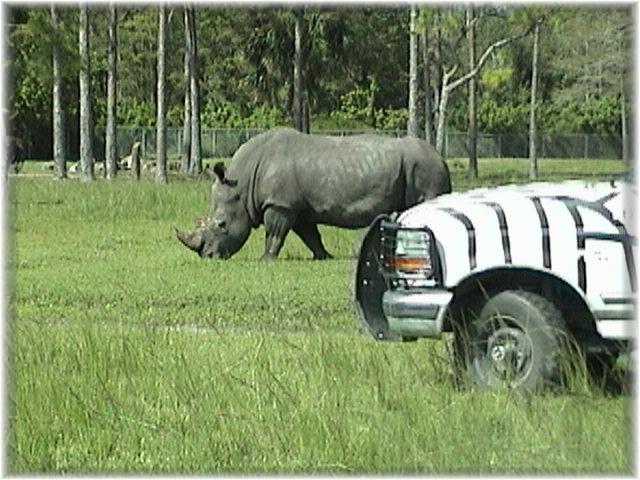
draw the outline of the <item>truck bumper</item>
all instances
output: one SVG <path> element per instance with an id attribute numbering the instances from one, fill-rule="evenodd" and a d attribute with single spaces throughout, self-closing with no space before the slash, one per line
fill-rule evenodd
<path id="1" fill-rule="evenodd" d="M 382 307 L 388 323 L 389 332 L 406 337 L 425 337 L 436 338 L 440 336 L 442 332 L 445 313 L 454 293 L 444 290 L 432 290 L 416 292 L 397 290 L 384 292 L 382 300 Z"/>

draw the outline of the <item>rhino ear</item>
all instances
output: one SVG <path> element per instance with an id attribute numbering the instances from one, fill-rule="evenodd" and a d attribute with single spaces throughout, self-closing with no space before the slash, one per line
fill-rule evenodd
<path id="1" fill-rule="evenodd" d="M 226 168 L 223 162 L 217 162 L 213 167 L 213 171 L 215 175 L 216 175 L 221 183 L 225 183 L 225 178 Z"/>
<path id="2" fill-rule="evenodd" d="M 226 177 L 226 168 L 223 162 L 217 162 L 213 167 L 213 171 L 215 175 L 218 179 L 221 184 L 227 185 L 233 187 L 237 185 L 237 180 L 231 180 Z"/>

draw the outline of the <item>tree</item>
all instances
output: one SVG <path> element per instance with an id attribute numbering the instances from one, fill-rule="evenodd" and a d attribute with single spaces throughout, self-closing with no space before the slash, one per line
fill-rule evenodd
<path id="1" fill-rule="evenodd" d="M 433 141 L 433 105 L 431 79 L 431 65 L 429 47 L 429 28 L 425 22 L 422 32 L 420 36 L 422 45 L 423 63 L 424 104 L 424 122 L 425 140 L 432 145 Z"/>
<path id="2" fill-rule="evenodd" d="M 622 143 L 622 158 L 628 162 L 630 158 L 629 154 L 629 150 L 633 148 L 629 143 L 630 138 L 628 134 L 627 107 L 628 96 L 627 93 L 627 80 L 631 80 L 629 73 L 631 61 L 629 57 L 625 58 L 625 54 L 629 52 L 629 46 L 631 42 L 630 38 L 631 24 L 627 24 L 619 27 L 618 43 L 617 41 L 618 50 L 623 52 L 622 57 L 621 66 L 618 73 L 619 79 L 620 103 L 620 124 Z"/>
<path id="3" fill-rule="evenodd" d="M 81 179 L 86 182 L 95 180 L 93 158 L 94 158 L 93 145 L 93 128 L 90 83 L 89 30 L 88 11 L 86 3 L 81 3 L 80 10 L 79 45 L 80 65 L 79 83 L 80 87 L 80 151 Z"/>
<path id="4" fill-rule="evenodd" d="M 203 171 L 201 152 L 201 136 L 200 113 L 200 87 L 199 82 L 200 78 L 197 43 L 195 6 L 189 6 L 188 11 L 189 44 L 190 82 L 191 128 L 190 162 L 190 174 L 199 174 Z"/>
<path id="5" fill-rule="evenodd" d="M 117 168 L 117 131 L 116 127 L 117 109 L 116 105 L 117 99 L 117 25 L 118 21 L 117 17 L 118 13 L 115 6 L 112 2 L 109 7 L 109 21 L 107 47 L 107 112 L 105 140 L 105 161 L 106 175 L 109 180 L 116 176 Z"/>
<path id="6" fill-rule="evenodd" d="M 441 8 L 421 8 L 419 20 L 423 30 L 423 53 L 424 75 L 425 105 L 425 139 L 435 146 L 437 138 L 437 129 L 439 113 L 440 99 L 446 54 L 449 50 L 453 50 L 453 54 L 456 59 L 460 56 L 460 49 L 457 44 L 452 48 L 447 48 L 452 34 L 460 31 L 459 16 L 456 7 L 445 7 Z"/>
<path id="7" fill-rule="evenodd" d="M 293 71 L 293 120 L 294 128 L 301 132 L 305 132 L 304 107 L 304 93 L 305 89 L 304 80 L 304 58 L 303 54 L 304 30 L 304 7 L 295 7 L 293 11 L 295 21 L 294 26 L 295 49 Z"/>
<path id="8" fill-rule="evenodd" d="M 533 180 L 537 178 L 538 171 L 537 164 L 537 140 L 536 117 L 536 104 L 538 65 L 538 54 L 540 31 L 540 25 L 543 19 L 538 19 L 535 23 L 534 27 L 533 42 L 532 65 L 531 91 L 530 108 L 529 133 L 529 179 Z"/>
<path id="9" fill-rule="evenodd" d="M 553 88 L 549 97 L 559 115 L 554 117 L 552 127 L 575 132 L 621 134 L 622 110 L 621 98 L 624 94 L 623 86 L 630 80 L 630 75 L 633 16 L 628 6 L 592 9 L 567 8 L 558 11 L 554 9 L 553 14 L 545 23 L 544 68 L 539 68 L 540 88 L 544 88 L 544 74 L 548 69 L 555 73 Z M 549 116 L 540 116 L 537 121 L 545 128 L 549 122 Z"/>
<path id="10" fill-rule="evenodd" d="M 156 151 L 156 179 L 158 183 L 166 184 L 168 182 L 167 173 L 166 140 L 167 123 L 166 112 L 166 100 L 165 96 L 166 84 L 166 74 L 165 70 L 166 56 L 165 52 L 166 42 L 166 6 L 163 2 L 159 7 L 158 22 L 157 72 L 157 119 L 156 138 L 157 142 Z"/>
<path id="11" fill-rule="evenodd" d="M 62 97 L 63 81 L 61 67 L 60 48 L 54 34 L 52 49 L 53 87 L 52 92 L 53 102 L 52 111 L 54 172 L 53 171 L 54 178 L 61 179 L 66 178 L 66 159 L 65 136 L 65 114 Z M 57 7 L 51 4 L 51 19 L 53 32 L 57 32 L 58 26 L 58 16 Z"/>
<path id="12" fill-rule="evenodd" d="M 181 150 L 181 172 L 187 174 L 190 169 L 190 156 L 191 134 L 191 99 L 190 95 L 191 83 L 191 72 L 190 68 L 191 58 L 191 40 L 189 24 L 189 12 L 188 7 L 185 7 L 183 12 L 184 22 L 184 36 L 185 40 L 184 57 L 184 111 L 183 132 Z"/>
<path id="13" fill-rule="evenodd" d="M 304 61 L 304 110 L 312 113 L 316 128 L 406 128 L 408 116 L 408 87 L 409 59 L 408 8 L 370 7 L 341 8 L 306 5 L 304 12 L 305 31 L 301 44 Z M 290 123 L 293 110 L 295 31 L 291 6 L 238 8 L 197 6 L 198 58 L 216 60 L 198 63 L 201 123 L 210 127 L 268 127 Z M 541 27 L 536 116 L 537 130 L 552 133 L 604 133 L 620 136 L 631 109 L 629 48 L 631 37 L 630 7 L 600 8 L 559 7 Z M 59 48 L 62 79 L 62 102 L 66 125 L 67 161 L 77 154 L 79 103 L 78 9 L 58 8 L 59 33 L 52 33 L 50 5 L 13 5 L 8 8 L 8 96 L 13 127 L 32 158 L 53 159 L 53 142 L 40 139 L 53 137 L 53 92 L 52 51 L 53 39 Z M 117 50 L 117 124 L 146 127 L 156 126 L 157 10 L 145 6 L 118 6 L 118 44 L 128 46 Z M 527 37 L 495 51 L 476 77 L 477 131 L 524 133 L 528 131 L 532 43 Z M 420 6 L 421 17 L 428 12 L 428 23 L 417 28 L 423 35 L 419 65 L 427 57 L 429 84 L 420 77 L 418 104 L 425 103 L 419 112 L 421 132 L 431 120 L 434 145 L 443 74 L 457 65 L 457 73 L 448 78 L 449 84 L 470 70 L 464 6 Z M 92 120 L 98 128 L 108 125 L 108 53 L 109 9 L 90 7 Z M 185 36 L 181 22 L 167 22 L 166 73 L 167 126 L 183 127 L 183 105 L 186 95 L 183 74 Z M 520 6 L 475 7 L 474 18 L 477 57 L 496 40 L 510 36 L 526 23 L 513 21 Z M 466 85 L 449 93 L 445 122 L 451 130 L 468 131 L 468 98 Z M 431 115 L 426 115 L 428 100 L 432 100 Z M 184 141 L 191 142 L 190 130 Z"/>
<path id="14" fill-rule="evenodd" d="M 417 23 L 418 11 L 416 5 L 412 4 L 410 10 L 410 24 L 409 47 L 409 65 L 408 100 L 408 109 L 407 136 L 420 137 L 420 132 L 418 118 L 418 40 Z"/>
<path id="15" fill-rule="evenodd" d="M 477 140 L 477 124 L 476 101 L 476 78 L 474 76 L 469 79 L 468 86 L 468 144 L 469 166 L 469 176 L 474 179 L 478 178 Z M 476 46 L 474 12 L 473 6 L 469 5 L 466 9 L 466 23 L 468 44 L 469 60 L 469 70 L 472 71 L 476 64 Z"/>
<path id="16" fill-rule="evenodd" d="M 626 106 L 627 100 L 626 91 L 624 83 L 624 80 L 621 75 L 620 83 L 621 83 L 620 89 L 621 95 L 620 94 L 621 124 L 622 152 L 622 157 L 625 161 L 629 161 L 629 142 L 627 126 L 627 115 Z"/>
<path id="17" fill-rule="evenodd" d="M 448 70 L 445 70 L 443 74 L 441 90 L 438 109 L 438 117 L 436 139 L 436 148 L 439 153 L 443 154 L 447 107 L 450 95 L 454 90 L 464 85 L 471 79 L 476 77 L 486 62 L 496 50 L 505 46 L 520 38 L 530 34 L 531 26 L 520 32 L 501 39 L 490 44 L 479 57 L 475 65 L 464 75 L 452 81 L 450 80 L 456 72 L 458 68 L 457 64 Z M 473 22 L 477 22 L 480 17 L 473 18 Z"/>

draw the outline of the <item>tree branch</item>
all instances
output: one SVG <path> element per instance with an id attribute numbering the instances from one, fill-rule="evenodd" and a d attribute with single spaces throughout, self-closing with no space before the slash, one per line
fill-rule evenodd
<path id="1" fill-rule="evenodd" d="M 116 8 L 119 15 L 117 20 L 119 23 L 122 22 L 124 23 L 128 18 L 131 14 L 131 10 L 127 9 L 120 8 Z M 118 7 L 117 4 L 116 7 Z"/>
<path id="2" fill-rule="evenodd" d="M 463 85 L 478 74 L 484 64 L 495 50 L 509 44 L 510 43 L 529 34 L 535 24 L 531 24 L 525 31 L 500 40 L 495 42 L 486 49 L 480 57 L 475 67 L 465 75 L 459 78 L 445 87 L 449 92 Z"/>
<path id="3" fill-rule="evenodd" d="M 461 35 L 456 39 L 455 44 L 456 49 L 458 49 L 460 43 L 467 35 L 468 30 L 476 25 L 479 21 L 485 17 L 500 17 L 495 7 L 487 7 L 476 10 L 477 13 L 474 17 L 469 24 L 463 24 L 461 28 Z"/>
<path id="4" fill-rule="evenodd" d="M 449 71 L 444 71 L 443 73 L 443 77 L 442 81 L 443 85 L 448 85 L 449 80 L 455 73 L 457 71 L 458 65 L 454 65 Z"/>

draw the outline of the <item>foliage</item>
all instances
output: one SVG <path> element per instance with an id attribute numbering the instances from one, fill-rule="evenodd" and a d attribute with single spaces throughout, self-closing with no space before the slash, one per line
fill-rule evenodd
<path id="1" fill-rule="evenodd" d="M 348 92 L 341 97 L 339 107 L 330 114 L 331 119 L 335 120 L 334 128 L 375 128 L 389 130 L 403 130 L 406 125 L 408 113 L 406 108 L 390 109 L 376 107 L 373 100 L 375 96 L 377 89 L 373 83 L 366 90 L 361 87 L 357 87 L 353 90 Z"/>
<path id="2" fill-rule="evenodd" d="M 376 111 L 375 121 L 377 128 L 389 130 L 402 130 L 406 128 L 408 113 L 407 108 L 387 109 L 382 108 Z"/>
<path id="3" fill-rule="evenodd" d="M 485 6 L 477 10 L 483 16 L 476 29 L 478 52 L 497 39 L 519 30 L 534 16 L 546 11 L 547 18 L 543 26 L 540 52 L 539 109 L 549 117 L 538 116 L 541 131 L 562 133 L 575 132 L 611 133 L 620 131 L 620 94 L 623 88 L 630 103 L 630 11 L 628 7 L 533 7 Z M 312 129 L 356 125 L 380 128 L 403 128 L 407 101 L 408 39 L 409 7 L 351 6 L 307 6 L 305 12 L 309 40 L 305 45 Z M 288 6 L 218 6 L 201 6 L 197 10 L 203 126 L 265 126 L 290 123 L 292 85 L 293 17 Z M 48 6 L 13 5 L 8 8 L 9 106 L 15 129 L 21 133 L 51 130 L 51 48 L 55 41 L 62 51 L 65 80 L 64 97 L 67 125 L 73 138 L 77 122 L 77 8 L 61 8 L 59 29 L 52 29 Z M 120 6 L 119 11 L 119 65 L 118 122 L 122 125 L 153 125 L 155 121 L 155 56 L 157 37 L 157 9 L 149 6 Z M 486 65 L 478 84 L 479 131 L 486 133 L 524 131 L 531 71 L 531 37 L 526 37 L 497 52 Z M 464 8 L 457 6 L 422 6 L 418 29 L 427 28 L 432 42 L 436 36 L 443 41 L 443 66 L 459 64 L 461 73 L 468 57 L 464 31 Z M 169 125 L 178 127 L 182 123 L 183 93 L 184 28 L 181 6 L 171 7 L 167 29 L 167 100 Z M 96 124 L 105 124 L 106 8 L 95 5 L 90 8 L 92 80 Z M 466 131 L 466 96 L 462 90 L 451 95 L 448 127 L 453 130 Z M 47 158 L 48 142 L 40 142 L 41 157 Z"/>
<path id="4" fill-rule="evenodd" d="M 502 103 L 498 103 L 494 98 L 484 98 L 478 106 L 478 122 L 486 127 L 482 130 L 488 133 L 513 133 L 522 132 L 527 125 L 529 108 L 528 105 L 508 102 Z"/>
<path id="5" fill-rule="evenodd" d="M 253 109 L 249 114 L 245 114 L 234 104 L 227 102 L 219 104 L 209 101 L 203 111 L 202 118 L 202 122 L 209 127 L 214 128 L 271 128 L 277 126 L 288 124 L 287 120 L 282 113 L 277 108 L 260 105 Z"/>
<path id="6" fill-rule="evenodd" d="M 339 108 L 331 113 L 332 117 L 339 121 L 344 120 L 363 123 L 370 127 L 374 127 L 375 109 L 371 104 L 371 97 L 373 93 L 361 87 L 356 87 L 355 89 L 348 92 L 341 96 L 340 101 Z"/>
<path id="7" fill-rule="evenodd" d="M 77 47 L 69 33 L 69 28 L 73 23 L 66 10 L 60 10 L 59 27 L 56 31 L 51 24 L 49 9 L 28 9 L 23 7 L 10 10 L 9 18 L 14 24 L 8 43 L 8 50 L 11 60 L 11 74 L 8 79 L 10 114 L 14 130 L 18 135 L 25 136 L 32 125 L 42 125 L 50 122 L 51 114 L 52 64 L 52 46 L 55 41 L 59 46 L 61 60 L 71 69 L 63 69 L 62 75 L 68 80 L 71 74 L 77 67 Z M 64 93 L 66 101 L 70 100 L 72 92 L 66 91 Z"/>

